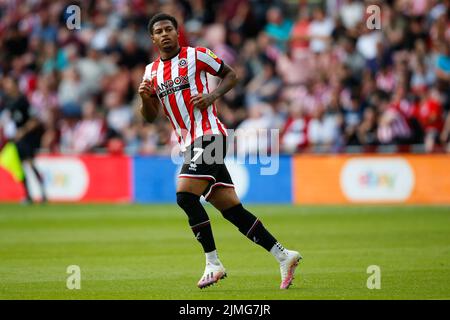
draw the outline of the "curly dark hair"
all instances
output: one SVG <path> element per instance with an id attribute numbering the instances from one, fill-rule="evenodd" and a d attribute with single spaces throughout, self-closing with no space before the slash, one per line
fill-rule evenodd
<path id="1" fill-rule="evenodd" d="M 148 26 L 148 30 L 150 34 L 153 34 L 153 27 L 156 22 L 167 20 L 171 22 L 175 28 L 176 29 L 178 29 L 178 23 L 175 17 L 165 13 L 159 13 L 155 15 L 149 20 Z"/>

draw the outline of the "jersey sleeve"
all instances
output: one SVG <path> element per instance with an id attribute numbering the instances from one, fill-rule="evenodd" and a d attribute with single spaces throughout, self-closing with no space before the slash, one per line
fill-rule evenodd
<path id="1" fill-rule="evenodd" d="M 210 49 L 202 47 L 196 47 L 196 59 L 199 70 L 205 71 L 215 76 L 219 75 L 223 68 L 224 62 L 214 53 Z"/>
<path id="2" fill-rule="evenodd" d="M 153 63 L 148 64 L 145 68 L 145 70 L 142 80 L 151 80 L 151 72 Z"/>

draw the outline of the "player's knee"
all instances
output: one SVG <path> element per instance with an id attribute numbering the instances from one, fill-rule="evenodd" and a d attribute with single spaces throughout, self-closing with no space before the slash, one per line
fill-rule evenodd
<path id="1" fill-rule="evenodd" d="M 205 210 L 200 202 L 200 197 L 192 193 L 186 192 L 177 192 L 177 203 L 184 211 L 188 217 L 189 223 L 192 227 L 193 226 L 206 221 L 209 220 L 208 216 Z"/>
<path id="2" fill-rule="evenodd" d="M 177 203 L 181 208 L 185 210 L 194 207 L 198 204 L 200 203 L 200 197 L 192 193 L 186 192 L 179 192 L 175 195 L 177 195 Z"/>

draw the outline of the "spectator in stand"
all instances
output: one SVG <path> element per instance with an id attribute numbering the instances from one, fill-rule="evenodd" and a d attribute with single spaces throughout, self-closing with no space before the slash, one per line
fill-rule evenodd
<path id="1" fill-rule="evenodd" d="M 327 113 L 322 106 L 318 106 L 315 110 L 311 119 L 308 124 L 308 141 L 311 146 L 320 151 L 325 152 L 336 151 L 339 143 L 340 135 L 340 125 L 338 116 L 332 113 Z"/>
<path id="2" fill-rule="evenodd" d="M 275 66 L 273 62 L 268 59 L 267 58 L 263 64 L 263 70 L 260 74 L 253 78 L 247 86 L 246 103 L 247 106 L 250 107 L 255 104 L 262 102 L 270 103 L 274 102 L 277 98 L 279 93 L 282 86 L 282 81 L 278 76 L 275 71 Z"/>
<path id="3" fill-rule="evenodd" d="M 293 26 L 293 22 L 285 17 L 284 16 L 281 8 L 275 6 L 270 8 L 267 12 L 267 22 L 266 26 L 264 30 L 269 37 L 274 39 L 277 47 L 282 51 L 286 51 L 286 44 L 288 40 Z"/>
<path id="4" fill-rule="evenodd" d="M 82 110 L 82 116 L 81 120 L 77 121 L 70 131 L 64 131 L 65 136 L 63 138 L 65 145 L 66 151 L 79 154 L 82 153 L 90 152 L 96 148 L 104 146 L 106 130 L 106 124 L 104 118 L 96 111 L 96 104 L 94 100 L 90 99 L 83 103 Z"/>
<path id="5" fill-rule="evenodd" d="M 343 110 L 344 140 L 347 145 L 359 145 L 360 141 L 358 140 L 357 129 L 361 121 L 362 117 L 361 103 L 357 94 L 353 93 L 350 98 L 349 104 L 343 106 Z"/>
<path id="6" fill-rule="evenodd" d="M 423 60 L 419 60 L 413 68 L 413 71 L 410 82 L 411 91 L 414 93 L 419 94 L 426 92 L 429 87 L 433 84 L 435 80 L 435 76 L 431 69 L 427 69 L 425 64 Z"/>
<path id="7" fill-rule="evenodd" d="M 332 38 L 331 37 L 334 27 L 334 23 L 332 19 L 325 16 L 324 10 L 320 7 L 316 7 L 313 12 L 313 19 L 309 26 L 310 50 L 314 53 L 322 53 L 329 50 Z"/>
<path id="8" fill-rule="evenodd" d="M 382 65 L 376 77 L 376 83 L 377 89 L 390 93 L 392 93 L 394 90 L 396 83 L 396 79 L 394 71 L 391 65 Z"/>
<path id="9" fill-rule="evenodd" d="M 61 110 L 64 116 L 72 116 L 77 117 L 81 116 L 81 106 L 88 94 L 89 90 L 88 84 L 82 81 L 78 72 L 74 67 L 70 67 L 64 71 L 62 75 L 62 80 L 59 85 L 58 90 L 58 101 L 61 107 Z"/>
<path id="10" fill-rule="evenodd" d="M 380 143 L 385 145 L 394 144 L 404 145 L 410 143 L 412 134 L 407 119 L 391 102 L 389 93 L 382 92 L 379 100 L 378 111 L 380 115 L 377 132 L 377 138 Z"/>
<path id="11" fill-rule="evenodd" d="M 133 113 L 130 105 L 124 104 L 123 97 L 115 91 L 111 91 L 107 92 L 104 98 L 104 105 L 107 112 L 106 116 L 107 124 L 108 128 L 112 130 L 114 135 L 121 137 L 125 136 L 125 130 L 131 125 Z"/>
<path id="12" fill-rule="evenodd" d="M 420 102 L 417 110 L 415 116 L 419 121 L 421 125 L 425 135 L 424 143 L 426 152 L 434 152 L 436 143 L 439 143 L 440 135 L 443 129 L 444 125 L 444 116 L 438 90 L 435 88 L 430 89 L 427 94 L 424 94 Z"/>
<path id="13" fill-rule="evenodd" d="M 450 42 L 445 43 L 439 43 L 439 52 L 437 56 L 436 61 L 435 71 L 437 79 L 437 85 L 440 90 L 445 96 L 447 108 L 446 108 L 448 112 L 450 109 L 450 89 L 449 91 L 450 85 Z"/>
<path id="14" fill-rule="evenodd" d="M 294 25 L 291 32 L 290 39 L 290 50 L 293 57 L 301 56 L 309 51 L 310 41 L 309 43 L 310 37 L 310 17 L 307 8 L 300 8 L 299 13 L 298 21 Z"/>
<path id="15" fill-rule="evenodd" d="M 270 134 L 269 129 L 273 128 L 273 111 L 270 105 L 263 103 L 259 103 L 252 106 L 248 111 L 249 117 L 240 124 L 236 129 L 237 141 L 236 151 L 238 155 L 242 156 L 249 155 L 256 155 L 260 152 L 267 155 L 271 147 Z"/>
<path id="16" fill-rule="evenodd" d="M 289 114 L 287 119 L 281 131 L 280 138 L 280 151 L 286 153 L 294 153 L 305 150 L 308 145 L 308 123 L 309 119 L 305 116 L 305 112 L 303 107 L 301 103 L 298 102 L 289 107 Z"/>
<path id="17" fill-rule="evenodd" d="M 358 140 L 362 146 L 371 147 L 378 145 L 377 134 L 377 113 L 375 107 L 369 106 L 364 110 L 363 117 L 362 121 L 358 127 L 356 132 Z M 368 150 L 373 150 L 372 148 Z"/>
<path id="18" fill-rule="evenodd" d="M 356 49 L 356 43 L 354 39 L 350 37 L 346 37 L 341 40 L 343 50 L 343 54 L 342 63 L 347 66 L 352 71 L 352 76 L 356 79 L 360 79 L 365 66 L 366 62 L 364 58 Z"/>
<path id="19" fill-rule="evenodd" d="M 359 1 L 351 0 L 345 0 L 345 3 L 341 7 L 339 11 L 339 15 L 342 21 L 343 25 L 346 29 L 351 30 L 357 27 L 362 20 L 363 20 L 365 7 L 363 3 Z"/>

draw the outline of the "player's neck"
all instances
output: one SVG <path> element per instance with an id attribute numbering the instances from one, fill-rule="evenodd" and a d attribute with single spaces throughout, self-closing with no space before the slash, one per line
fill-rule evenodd
<path id="1" fill-rule="evenodd" d="M 179 54 L 181 50 L 181 48 L 182 47 L 178 46 L 172 50 L 168 52 L 160 51 L 160 57 L 162 61 L 164 61 L 169 60 L 173 58 Z"/>

